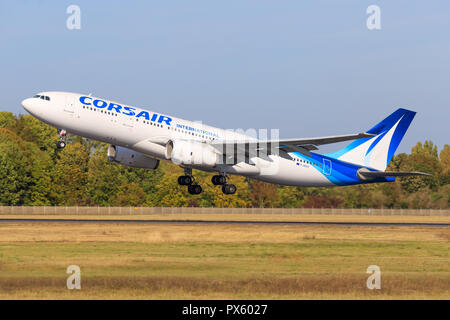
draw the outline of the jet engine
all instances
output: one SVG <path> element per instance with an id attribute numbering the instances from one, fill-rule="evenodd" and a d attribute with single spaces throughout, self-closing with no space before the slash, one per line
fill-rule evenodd
<path id="1" fill-rule="evenodd" d="M 120 146 L 110 145 L 108 148 L 108 159 L 109 161 L 118 163 L 122 165 L 127 166 L 139 168 L 153 169 L 157 169 L 159 163 L 159 159 L 155 159 L 143 154 Z"/>
<path id="2" fill-rule="evenodd" d="M 167 159 L 177 164 L 190 165 L 196 165 L 206 167 L 214 167 L 218 162 L 218 155 L 213 147 L 207 144 L 199 142 L 191 141 L 177 140 L 167 142 L 165 155 Z"/>

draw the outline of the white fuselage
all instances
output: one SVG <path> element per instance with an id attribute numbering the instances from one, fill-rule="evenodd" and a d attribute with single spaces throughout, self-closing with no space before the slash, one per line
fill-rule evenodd
<path id="1" fill-rule="evenodd" d="M 195 122 L 185 120 L 107 100 L 79 94 L 63 92 L 45 92 L 40 94 L 50 97 L 49 101 L 35 98 L 25 99 L 22 104 L 29 113 L 45 123 L 73 134 L 115 145 L 124 147 L 166 161 L 166 144 L 172 140 L 185 140 L 208 144 L 224 141 L 253 140 L 248 136 Z M 313 161 L 305 161 L 304 157 L 296 153 L 288 153 L 293 159 L 288 159 L 275 155 L 271 155 L 267 158 L 253 157 L 250 164 L 243 162 L 232 165 L 221 164 L 214 167 L 190 166 L 195 169 L 241 175 L 277 184 L 299 186 L 331 186 L 335 185 L 323 174 L 324 167 L 320 164 Z"/>

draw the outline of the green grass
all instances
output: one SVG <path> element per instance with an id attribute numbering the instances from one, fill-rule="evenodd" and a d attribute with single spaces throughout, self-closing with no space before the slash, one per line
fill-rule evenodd
<path id="1" fill-rule="evenodd" d="M 11 224 L 0 224 L 0 299 L 102 299 L 295 299 L 374 299 L 450 299 L 449 228 L 413 227 L 357 227 L 321 226 L 189 225 L 77 224 Z M 66 288 L 67 267 L 74 264 L 80 266 L 82 275 L 82 291 L 71 291 Z M 379 265 L 382 273 L 382 290 L 368 290 L 366 286 L 368 265 Z"/>
<path id="2" fill-rule="evenodd" d="M 16 294 L 27 288 L 14 286 L 14 279 L 27 279 L 36 286 L 32 279 L 56 279 L 62 288 L 55 288 L 55 284 L 42 283 L 42 290 L 64 290 L 65 269 L 71 264 L 80 265 L 82 272 L 82 280 L 88 284 L 83 286 L 83 291 L 89 293 L 92 288 L 98 294 L 103 279 L 105 293 L 114 285 L 114 281 L 122 280 L 122 288 L 132 296 L 129 288 L 123 286 L 125 282 L 133 288 L 137 286 L 130 279 L 181 279 L 180 282 L 197 280 L 203 282 L 219 280 L 238 285 L 240 281 L 258 281 L 257 279 L 268 279 L 277 285 L 280 280 L 324 276 L 332 281 L 343 277 L 354 283 L 356 278 L 360 280 L 359 285 L 364 287 L 367 267 L 374 264 L 380 266 L 383 274 L 392 277 L 415 279 L 419 281 L 438 278 L 445 283 L 444 290 L 435 293 L 448 298 L 448 292 L 450 276 L 448 261 L 448 247 L 442 243 L 404 242 L 387 243 L 381 242 L 354 241 L 306 240 L 301 242 L 291 243 L 261 243 L 257 244 L 241 243 L 135 243 L 131 242 L 117 243 L 100 242 L 86 243 L 0 243 L 0 252 L 1 262 L 0 283 L 8 283 L 12 290 L 4 291 L 0 288 L 0 298 L 7 298 L 9 294 Z M 155 297 L 151 294 L 166 292 L 175 289 L 172 283 L 172 287 L 148 290 L 143 287 L 136 289 L 144 297 Z M 296 298 L 296 293 L 283 292 L 274 296 L 280 298 Z M 312 297 L 318 297 L 316 290 L 310 289 Z M 189 288 L 184 288 L 185 294 L 189 294 Z M 254 294 L 265 296 L 263 291 Z M 272 290 L 266 291 L 270 296 Z M 92 279 L 92 287 L 88 286 Z M 413 290 L 413 296 L 418 293 Z"/>

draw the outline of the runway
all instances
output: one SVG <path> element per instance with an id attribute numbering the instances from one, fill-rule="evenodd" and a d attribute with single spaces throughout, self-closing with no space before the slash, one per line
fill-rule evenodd
<path id="1" fill-rule="evenodd" d="M 405 227 L 413 227 L 417 226 L 426 227 L 449 227 L 450 223 L 420 223 L 398 222 L 335 222 L 329 221 L 325 222 L 297 221 L 273 221 L 229 220 L 150 220 L 104 219 L 32 219 L 28 218 L 24 219 L 9 219 L 0 219 L 0 223 L 97 223 L 118 224 L 122 223 L 131 224 L 233 224 L 238 225 L 242 224 L 263 225 L 314 225 L 323 226 L 327 225 L 340 226 L 373 226 L 386 227 L 390 226 Z"/>

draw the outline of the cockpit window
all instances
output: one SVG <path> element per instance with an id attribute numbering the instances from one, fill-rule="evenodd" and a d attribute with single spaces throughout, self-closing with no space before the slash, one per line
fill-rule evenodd
<path id="1" fill-rule="evenodd" d="M 32 97 L 35 98 L 39 98 L 43 100 L 50 101 L 50 97 L 48 96 L 36 95 Z"/>

